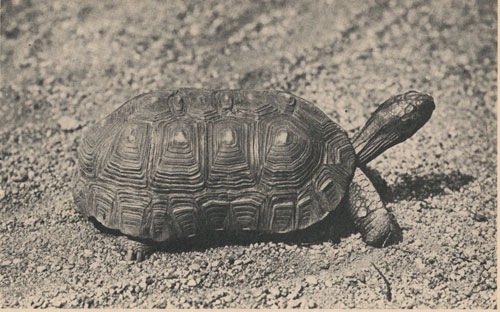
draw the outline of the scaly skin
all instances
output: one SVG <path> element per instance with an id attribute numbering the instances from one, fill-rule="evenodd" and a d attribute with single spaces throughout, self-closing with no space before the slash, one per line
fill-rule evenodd
<path id="1" fill-rule="evenodd" d="M 363 171 L 357 168 L 349 189 L 349 205 L 347 208 L 350 216 L 353 221 L 356 228 L 362 235 L 365 242 L 370 245 L 378 247 L 385 247 L 399 232 L 399 227 L 391 212 L 387 209 L 381 198 L 379 193 L 372 182 Z"/>

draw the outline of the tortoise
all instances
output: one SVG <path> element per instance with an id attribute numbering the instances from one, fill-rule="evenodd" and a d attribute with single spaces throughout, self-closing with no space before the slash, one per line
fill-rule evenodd
<path id="1" fill-rule="evenodd" d="M 409 138 L 430 119 L 435 103 L 430 95 L 412 91 L 392 97 L 379 106 L 361 130 L 350 140 L 344 130 L 310 102 L 284 91 L 230 90 L 215 90 L 184 88 L 143 94 L 128 101 L 88 130 L 78 147 L 78 166 L 73 183 L 73 195 L 76 205 L 82 214 L 97 221 L 106 228 L 119 231 L 123 240 L 128 260 L 142 261 L 159 243 L 205 235 L 210 231 L 272 233 L 285 233 L 308 228 L 336 210 L 345 211 L 365 242 L 371 246 L 382 247 L 400 230 L 395 219 L 383 202 L 384 183 L 379 174 L 367 166 L 370 161 L 392 146 Z"/>

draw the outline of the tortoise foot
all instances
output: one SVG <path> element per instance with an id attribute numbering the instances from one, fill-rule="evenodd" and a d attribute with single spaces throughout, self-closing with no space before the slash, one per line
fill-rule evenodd
<path id="1" fill-rule="evenodd" d="M 154 249 L 154 247 L 145 243 L 131 239 L 124 236 L 119 237 L 122 250 L 126 251 L 126 255 L 125 260 L 133 262 L 140 262 L 146 259 L 151 253 Z"/>
<path id="2" fill-rule="evenodd" d="M 380 247 L 384 247 L 397 240 L 400 235 L 400 229 L 395 219 L 389 211 L 384 208 L 372 211 L 367 215 L 359 220 L 358 221 L 358 228 L 365 242 L 371 246 Z"/>

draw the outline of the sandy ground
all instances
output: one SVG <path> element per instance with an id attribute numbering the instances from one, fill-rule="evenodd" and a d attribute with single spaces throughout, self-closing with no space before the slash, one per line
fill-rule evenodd
<path id="1" fill-rule="evenodd" d="M 355 1 L 140 1 L 41 1 L 3 0 L 1 6 L 0 205 L 0 307 L 227 307 L 244 308 L 277 307 L 300 308 L 497 308 L 497 274 L 496 242 L 497 192 L 496 158 L 497 154 L 497 6 L 496 1 Z M 324 229 L 285 238 L 225 239 L 212 238 L 178 245 L 156 253 L 139 265 L 125 262 L 114 234 L 102 233 L 76 212 L 71 195 L 70 182 L 81 132 L 132 96 L 155 89 L 185 87 L 284 89 L 313 102 L 352 134 L 362 126 L 376 106 L 391 95 L 414 89 L 431 94 L 438 105 L 429 123 L 408 141 L 393 148 L 372 162 L 391 187 L 390 204 L 403 230 L 403 241 L 381 249 L 366 246 L 355 232 L 338 238 Z M 390 294 L 382 274 L 390 286 Z"/>

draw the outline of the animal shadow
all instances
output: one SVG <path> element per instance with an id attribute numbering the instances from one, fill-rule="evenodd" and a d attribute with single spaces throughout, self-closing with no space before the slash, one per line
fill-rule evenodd
<path id="1" fill-rule="evenodd" d="M 229 246 L 240 246 L 247 247 L 252 244 L 267 243 L 271 242 L 276 243 L 283 243 L 287 245 L 306 246 L 323 243 L 328 241 L 338 244 L 341 238 L 347 237 L 356 231 L 348 217 L 341 213 L 331 213 L 323 220 L 305 229 L 287 233 L 272 234 L 248 231 L 236 231 L 232 232 L 228 231 L 220 232 L 209 231 L 197 237 L 171 241 L 155 245 L 157 249 L 169 253 L 173 253 L 189 251 L 204 251 L 208 249 Z"/>
<path id="2" fill-rule="evenodd" d="M 461 187 L 466 185 L 475 180 L 474 176 L 466 175 L 458 171 L 454 171 L 449 174 L 437 173 L 433 173 L 423 176 L 419 176 L 404 174 L 400 176 L 401 182 L 389 188 L 386 198 L 388 202 L 395 202 L 403 200 L 417 200 L 421 201 L 434 196 L 444 194 L 446 189 L 453 191 L 458 191 Z"/>

